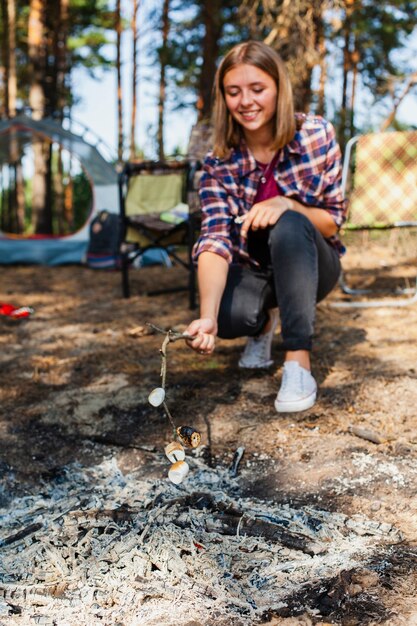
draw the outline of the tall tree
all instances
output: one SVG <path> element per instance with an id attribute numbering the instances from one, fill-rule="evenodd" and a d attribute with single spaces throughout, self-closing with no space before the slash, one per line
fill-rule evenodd
<path id="1" fill-rule="evenodd" d="M 31 69 L 31 81 L 29 89 L 29 102 L 34 120 L 39 120 L 43 118 L 45 113 L 44 71 L 45 57 L 43 16 L 45 9 L 44 0 L 30 0 L 29 10 L 28 37 L 28 50 Z M 34 172 L 32 180 L 32 226 L 35 233 L 50 232 L 50 207 L 46 206 L 47 190 L 47 177 L 49 148 L 40 137 L 35 136 L 32 144 L 34 159 Z"/>
<path id="2" fill-rule="evenodd" d="M 319 81 L 317 95 L 317 105 L 316 110 L 318 115 L 324 116 L 326 113 L 326 105 L 325 90 L 327 79 L 327 61 L 326 56 L 327 52 L 326 41 L 323 22 L 317 23 L 317 44 L 319 56 Z"/>
<path id="3" fill-rule="evenodd" d="M 132 13 L 131 20 L 132 42 L 132 82 L 131 86 L 132 92 L 131 120 L 130 139 L 130 152 L 129 157 L 131 161 L 135 158 L 136 148 L 136 133 L 137 111 L 137 89 L 138 77 L 137 79 L 138 71 L 138 54 L 137 50 L 138 46 L 138 13 L 140 4 L 140 0 L 132 0 Z"/>
<path id="4" fill-rule="evenodd" d="M 28 51 L 29 61 L 31 68 L 31 80 L 29 90 L 29 103 L 34 119 L 42 119 L 45 111 L 44 74 L 45 50 L 43 36 L 43 15 L 45 7 L 44 0 L 30 0 L 29 10 L 28 35 Z"/>
<path id="5" fill-rule="evenodd" d="M 8 47 L 9 65 L 8 88 L 8 115 L 13 118 L 16 114 L 17 84 L 16 63 L 16 7 L 15 0 L 8 0 Z M 22 233 L 24 229 L 25 206 L 24 189 L 23 169 L 16 135 L 12 130 L 10 142 L 10 159 L 14 173 L 14 181 L 15 197 L 14 201 L 15 213 L 15 228 L 17 232 Z"/>
<path id="6" fill-rule="evenodd" d="M 216 69 L 216 62 L 219 56 L 221 38 L 224 25 L 221 12 L 222 4 L 222 0 L 201 0 L 201 15 L 204 26 L 204 34 L 202 52 L 202 64 L 199 83 L 199 95 L 197 103 L 198 113 L 199 120 L 206 120 L 210 118 L 212 106 L 212 96 L 213 86 Z"/>
<path id="7" fill-rule="evenodd" d="M 8 103 L 9 99 L 8 94 L 9 67 L 8 44 L 9 39 L 8 32 L 8 15 L 7 0 L 0 0 L 1 15 L 0 26 L 1 55 L 2 67 L 2 86 L 3 96 L 0 100 L 0 113 L 1 117 L 8 117 Z"/>
<path id="8" fill-rule="evenodd" d="M 345 17 L 343 23 L 343 74 L 340 112 L 339 141 L 342 151 L 344 151 L 346 143 L 347 137 L 348 99 L 348 88 L 351 69 L 351 42 L 353 34 L 352 29 L 352 22 L 353 4 L 352 0 L 346 0 L 346 6 Z"/>
<path id="9" fill-rule="evenodd" d="M 164 118 L 166 94 L 166 73 L 168 62 L 168 39 L 170 27 L 169 11 L 170 5 L 170 0 L 163 0 L 163 4 L 161 24 L 162 39 L 162 43 L 158 51 L 160 63 L 159 94 L 158 99 L 158 120 L 157 135 L 158 157 L 160 160 L 164 160 L 165 156 L 164 145 Z"/>
<path id="10" fill-rule="evenodd" d="M 46 109 L 49 114 L 56 115 L 62 119 L 64 108 L 68 101 L 68 94 L 66 86 L 66 82 L 68 71 L 68 48 L 69 10 L 69 0 L 47 0 L 45 20 L 46 39 L 48 54 L 46 58 L 45 77 L 44 79 L 45 85 Z"/>
<path id="11" fill-rule="evenodd" d="M 170 84 L 175 84 L 177 99 L 181 106 L 193 105 L 197 107 L 199 119 L 203 120 L 209 118 L 211 113 L 213 84 L 217 63 L 220 56 L 234 44 L 249 37 L 249 26 L 239 22 L 238 13 L 240 4 L 239 0 L 196 0 L 186 3 L 182 0 L 172 1 L 171 25 L 168 49 L 169 55 L 168 65 L 175 74 Z"/>
<path id="12" fill-rule="evenodd" d="M 355 107 L 357 100 L 358 76 L 360 76 L 361 87 L 366 89 L 373 95 L 374 103 L 389 98 L 393 82 L 400 84 L 403 78 L 409 73 L 410 54 L 405 62 L 400 55 L 394 55 L 395 51 L 406 47 L 407 38 L 416 27 L 417 2 L 408 0 L 394 0 L 382 3 L 375 3 L 370 0 L 345 0 L 339 27 L 334 34 L 334 43 L 340 48 L 340 41 L 343 40 L 343 83 L 338 130 L 339 141 L 343 149 L 348 138 L 355 132 Z"/>
<path id="13" fill-rule="evenodd" d="M 123 157 L 123 104 L 122 89 L 121 54 L 122 32 L 123 28 L 122 24 L 121 9 L 121 0 L 116 0 L 115 17 L 116 45 L 116 65 L 117 87 L 117 130 L 118 146 L 117 151 L 118 157 L 118 161 L 122 163 Z"/>
<path id="14" fill-rule="evenodd" d="M 8 75 L 8 113 L 10 117 L 14 117 L 16 113 L 17 84 L 16 67 L 16 9 L 15 0 L 7 0 L 8 24 L 8 56 L 9 60 Z"/>
<path id="15" fill-rule="evenodd" d="M 1 46 L 1 52 L 3 65 L 4 113 L 6 117 L 14 117 L 16 113 L 17 82 L 16 71 L 16 9 L 15 0 L 1 0 L 2 29 L 1 36 L 2 41 Z"/>

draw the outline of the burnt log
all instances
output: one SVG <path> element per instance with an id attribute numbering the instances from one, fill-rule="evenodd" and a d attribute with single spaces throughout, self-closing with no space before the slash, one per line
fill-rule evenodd
<path id="1" fill-rule="evenodd" d="M 24 528 L 16 533 L 5 538 L 0 540 L 0 548 L 5 547 L 22 540 L 44 527 L 42 523 L 34 523 Z"/>
<path id="2" fill-rule="evenodd" d="M 172 522 L 182 528 L 191 527 L 192 509 L 209 511 L 210 515 L 205 516 L 204 525 L 207 531 L 231 536 L 239 534 L 250 536 L 262 537 L 268 540 L 280 543 L 285 547 L 300 551 L 311 556 L 325 551 L 324 546 L 316 543 L 300 533 L 292 532 L 284 527 L 288 524 L 287 520 L 282 520 L 282 524 L 258 518 L 256 516 L 250 515 L 230 504 L 215 500 L 212 495 L 204 492 L 195 492 L 193 494 L 163 502 L 166 507 L 179 506 L 183 509 L 187 508 L 189 512 L 184 516 L 184 512 Z"/>

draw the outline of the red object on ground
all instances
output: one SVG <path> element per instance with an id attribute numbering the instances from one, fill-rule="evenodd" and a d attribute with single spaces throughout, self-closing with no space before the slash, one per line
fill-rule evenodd
<path id="1" fill-rule="evenodd" d="M 17 319 L 28 318 L 34 313 L 34 309 L 30 307 L 25 306 L 21 307 L 15 307 L 14 305 L 7 303 L 0 303 L 0 316 L 13 317 L 11 318 Z"/>

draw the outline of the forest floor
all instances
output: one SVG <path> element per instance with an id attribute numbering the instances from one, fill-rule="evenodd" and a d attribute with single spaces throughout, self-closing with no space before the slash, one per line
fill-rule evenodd
<path id="1" fill-rule="evenodd" d="M 196 356 L 181 340 L 167 346 L 167 403 L 176 423 L 194 426 L 202 435 L 202 448 L 187 452 L 191 470 L 185 482 L 177 487 L 168 482 L 164 446 L 172 440 L 172 430 L 164 412 L 147 404 L 148 393 L 160 384 L 162 335 L 152 331 L 146 323 L 181 331 L 193 317 L 184 292 L 155 297 L 135 295 L 128 300 L 121 299 L 120 274 L 73 266 L 52 268 L 22 266 L 1 268 L 0 301 L 33 306 L 36 312 L 27 322 L 0 318 L 0 520 L 0 624 L 114 625 L 205 626 L 268 624 L 417 625 L 417 305 L 400 308 L 334 309 L 329 304 L 343 297 L 337 289 L 318 309 L 312 369 L 319 386 L 318 402 L 311 410 L 298 414 L 276 414 L 273 403 L 279 385 L 282 360 L 278 333 L 274 341 L 275 368 L 260 372 L 240 371 L 236 364 L 245 340 L 220 341 L 212 357 Z M 393 265 L 388 245 L 360 242 L 346 256 L 345 267 L 356 268 L 355 277 L 372 283 L 374 262 L 392 278 L 400 270 L 413 277 L 411 264 Z M 177 284 L 183 277 L 181 268 L 150 267 L 132 271 L 132 292 L 138 295 L 153 287 Z M 243 459 L 237 465 L 235 453 L 244 449 Z M 229 470 L 235 456 L 235 475 Z"/>

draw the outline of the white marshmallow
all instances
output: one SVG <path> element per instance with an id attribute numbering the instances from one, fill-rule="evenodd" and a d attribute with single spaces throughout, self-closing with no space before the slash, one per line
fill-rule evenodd
<path id="1" fill-rule="evenodd" d="M 148 397 L 148 400 L 151 405 L 155 407 L 158 407 L 164 402 L 165 398 L 165 390 L 161 387 L 159 387 L 152 390 Z"/>

